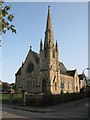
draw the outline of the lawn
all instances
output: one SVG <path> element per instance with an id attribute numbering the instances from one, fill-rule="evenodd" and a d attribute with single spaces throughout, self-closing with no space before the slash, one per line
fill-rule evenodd
<path id="1" fill-rule="evenodd" d="M 17 101 L 21 101 L 22 99 L 22 94 L 20 93 L 14 93 L 12 96 L 12 98 L 14 102 Z M 3 93 L 1 94 L 0 95 L 0 101 L 1 99 L 4 103 L 4 101 L 9 101 L 10 94 L 8 93 Z"/>
<path id="2" fill-rule="evenodd" d="M 2 96 L 2 101 L 6 101 L 9 100 L 9 94 L 7 93 L 3 93 Z"/>

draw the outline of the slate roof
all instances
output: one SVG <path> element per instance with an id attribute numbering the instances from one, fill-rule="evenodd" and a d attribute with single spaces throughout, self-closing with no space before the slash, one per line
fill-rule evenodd
<path id="1" fill-rule="evenodd" d="M 65 66 L 62 62 L 59 62 L 60 66 L 60 71 L 62 72 L 66 72 L 67 70 Z"/>
<path id="2" fill-rule="evenodd" d="M 39 63 L 39 54 L 33 51 L 31 51 L 32 54 L 37 64 Z"/>
<path id="3" fill-rule="evenodd" d="M 31 50 L 30 50 L 28 54 L 31 52 L 31 53 L 34 58 L 36 63 L 39 64 L 39 54 Z M 14 75 L 21 75 L 21 67 L 20 67 L 16 74 Z M 22 65 L 24 64 L 23 62 Z"/>
<path id="4" fill-rule="evenodd" d="M 73 77 L 75 75 L 76 69 L 74 70 L 68 70 L 67 73 L 71 76 Z"/>
<path id="5" fill-rule="evenodd" d="M 69 75 L 67 72 L 67 70 L 65 66 L 62 62 L 59 62 L 60 66 L 60 73 L 64 75 Z"/>
<path id="6" fill-rule="evenodd" d="M 76 69 L 74 70 L 67 70 L 67 69 L 63 63 L 61 62 L 59 62 L 60 66 L 60 73 L 64 75 L 72 76 L 73 77 L 76 71 Z"/>
<path id="7" fill-rule="evenodd" d="M 81 80 L 85 79 L 86 81 L 86 75 L 84 74 L 80 74 L 78 75 L 80 80 Z"/>
<path id="8" fill-rule="evenodd" d="M 21 75 L 21 67 L 20 67 L 16 74 L 14 75 Z"/>
<path id="9" fill-rule="evenodd" d="M 67 70 L 67 69 L 63 63 L 64 62 L 59 62 L 60 66 L 60 73 L 64 75 L 72 76 L 73 77 L 76 71 L 76 69 L 74 70 Z M 31 53 L 35 60 L 38 65 L 39 63 L 39 54 L 31 50 L 30 49 L 29 54 L 31 51 Z M 20 67 L 16 74 L 17 75 L 21 75 L 21 67 Z M 80 76 L 79 75 L 79 77 L 80 77 Z"/>
<path id="10" fill-rule="evenodd" d="M 78 75 L 80 80 L 83 80 L 83 74 L 80 74 Z"/>

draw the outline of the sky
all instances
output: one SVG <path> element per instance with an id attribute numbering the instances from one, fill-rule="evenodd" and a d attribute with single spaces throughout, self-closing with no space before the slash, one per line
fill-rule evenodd
<path id="1" fill-rule="evenodd" d="M 5 3 L 5 5 L 11 4 L 11 8 L 10 13 L 13 13 L 15 17 L 13 21 L 14 26 L 15 25 L 17 32 L 16 34 L 12 34 L 10 30 L 4 35 L 2 37 L 2 53 L 0 47 L 0 55 L 2 56 L 0 64 L 0 66 L 2 61 L 2 73 L 0 69 L 0 79 L 5 82 L 9 82 L 10 83 L 15 82 L 15 74 L 25 59 L 30 48 L 31 45 L 33 50 L 39 53 L 39 47 L 40 39 L 44 40 L 47 16 L 48 6 L 50 6 L 51 15 L 54 34 L 54 43 L 57 39 L 59 47 L 59 61 L 63 62 L 68 70 L 77 69 L 78 74 L 81 74 L 84 69 L 88 67 L 88 3 L 82 2 L 58 2 L 54 2 L 50 3 L 50 2 L 45 3 L 35 2 L 14 2 L 10 3 Z"/>

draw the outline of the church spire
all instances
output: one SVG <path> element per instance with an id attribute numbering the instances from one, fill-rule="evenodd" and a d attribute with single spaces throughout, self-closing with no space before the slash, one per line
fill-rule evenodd
<path id="1" fill-rule="evenodd" d="M 50 12 L 50 6 L 48 6 L 48 9 L 47 20 L 46 26 L 45 37 L 44 43 L 44 47 L 45 49 L 47 45 L 48 47 L 50 43 L 53 47 L 54 45 L 54 40 L 53 33 L 52 24 Z"/>
<path id="2" fill-rule="evenodd" d="M 43 43 L 42 45 L 42 40 L 41 38 L 40 45 L 40 51 L 42 51 Z"/>
<path id="3" fill-rule="evenodd" d="M 52 25 L 50 12 L 50 6 L 48 6 L 48 12 L 47 19 L 46 30 L 50 29 L 51 31 L 52 29 Z"/>

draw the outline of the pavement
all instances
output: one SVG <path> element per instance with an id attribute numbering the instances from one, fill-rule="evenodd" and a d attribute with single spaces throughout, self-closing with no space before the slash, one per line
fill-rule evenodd
<path id="1" fill-rule="evenodd" d="M 70 107 L 78 106 L 80 104 L 85 104 L 86 107 L 89 107 L 89 99 L 80 99 L 82 100 L 77 100 L 70 102 L 60 104 L 47 107 L 39 107 L 27 106 L 23 105 L 23 106 L 15 104 L 2 104 L 2 108 L 4 106 L 8 108 L 16 109 L 21 110 L 33 112 L 46 113 L 52 112 L 50 113 L 55 112 L 61 111 L 67 108 L 72 108 Z"/>

